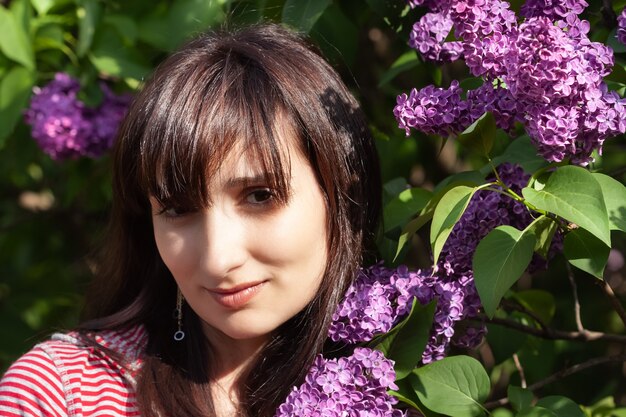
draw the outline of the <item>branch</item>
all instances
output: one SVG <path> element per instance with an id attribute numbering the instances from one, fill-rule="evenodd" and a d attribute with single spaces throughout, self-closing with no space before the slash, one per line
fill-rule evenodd
<path id="1" fill-rule="evenodd" d="M 613 362 L 622 362 L 626 361 L 626 354 L 622 354 L 620 355 L 594 358 L 587 361 L 562 370 L 553 374 L 550 376 L 533 384 L 527 388 L 531 391 L 535 391 L 547 385 L 573 374 L 598 365 Z M 509 398 L 503 398 L 483 404 L 485 408 L 490 409 L 508 404 L 509 402 Z"/>
<path id="2" fill-rule="evenodd" d="M 573 272 L 568 261 L 566 264 L 567 273 L 570 284 L 572 288 L 572 292 L 574 300 L 574 309 L 575 319 L 576 325 L 578 332 L 583 332 L 585 331 L 584 327 L 582 323 L 581 315 L 581 311 L 577 288 Z"/>
<path id="3" fill-rule="evenodd" d="M 527 384 L 523 367 L 522 366 L 518 356 L 517 353 L 514 353 L 513 356 L 514 363 L 520 375 L 521 387 L 522 388 L 526 389 L 527 388 Z"/>
<path id="4" fill-rule="evenodd" d="M 612 289 L 608 282 L 602 281 L 597 280 L 596 283 L 601 286 L 604 292 L 609 299 L 614 310 L 616 311 L 626 328 L 626 313 L 623 306 L 621 302 Z"/>
<path id="5" fill-rule="evenodd" d="M 491 320 L 484 317 L 480 317 L 473 320 L 482 321 L 486 321 L 490 323 L 510 328 L 545 339 L 552 340 L 562 340 L 581 341 L 585 342 L 592 341 L 608 341 L 615 342 L 626 345 L 626 336 L 622 335 L 585 330 L 581 331 L 565 331 L 548 328 L 539 328 L 528 326 L 513 320 L 494 317 Z"/>
<path id="6" fill-rule="evenodd" d="M 544 329 L 548 328 L 545 322 L 534 312 L 528 309 L 523 305 L 516 302 L 513 302 L 507 299 L 503 299 L 501 302 L 502 308 L 508 309 L 520 312 L 527 315 L 533 319 L 540 327 Z"/>

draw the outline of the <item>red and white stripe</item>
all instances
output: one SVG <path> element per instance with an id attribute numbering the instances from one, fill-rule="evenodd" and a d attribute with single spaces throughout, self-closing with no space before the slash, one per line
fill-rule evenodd
<path id="1" fill-rule="evenodd" d="M 147 336 L 143 327 L 138 326 L 122 332 L 107 331 L 96 334 L 96 341 L 104 347 L 120 353 L 131 364 L 126 368 L 98 349 L 86 346 L 77 339 L 75 334 L 61 335 L 54 335 L 51 340 L 38 345 L 15 362 L 7 371 L 0 381 L 0 417 L 29 417 L 34 416 L 67 417 L 95 417 L 99 416 L 116 417 L 139 416 L 134 389 L 136 373 L 141 364 L 141 355 L 145 346 Z"/>

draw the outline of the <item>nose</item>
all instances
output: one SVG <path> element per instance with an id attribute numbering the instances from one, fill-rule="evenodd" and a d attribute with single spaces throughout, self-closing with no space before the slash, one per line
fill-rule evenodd
<path id="1" fill-rule="evenodd" d="M 203 217 L 204 250 L 201 251 L 202 255 L 202 266 L 209 276 L 216 278 L 222 278 L 230 274 L 243 266 L 248 258 L 247 242 L 245 236 L 245 218 L 239 215 L 233 210 L 218 206 L 213 206 L 205 210 Z"/>

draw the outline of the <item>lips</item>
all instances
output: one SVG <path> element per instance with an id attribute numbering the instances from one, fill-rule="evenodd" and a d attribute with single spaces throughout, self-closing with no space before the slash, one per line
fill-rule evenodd
<path id="1" fill-rule="evenodd" d="M 246 305 L 262 288 L 266 281 L 260 281 L 256 282 L 246 283 L 231 288 L 225 289 L 217 288 L 209 290 L 209 292 L 218 303 L 224 307 L 231 309 L 237 309 Z"/>

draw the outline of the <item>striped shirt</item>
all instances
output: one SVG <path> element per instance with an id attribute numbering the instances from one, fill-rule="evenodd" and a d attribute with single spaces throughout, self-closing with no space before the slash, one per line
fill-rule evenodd
<path id="1" fill-rule="evenodd" d="M 97 333 L 95 339 L 99 344 L 122 355 L 127 360 L 126 368 L 99 349 L 87 345 L 78 338 L 76 333 L 54 334 L 50 340 L 38 345 L 15 362 L 7 371 L 0 381 L 0 417 L 27 417 L 35 416 L 58 417 L 62 416 L 91 417 L 101 416 L 114 417 L 139 416 L 135 393 L 135 377 L 141 364 L 141 357 L 147 341 L 147 333 L 143 327 L 139 326 L 123 331 L 105 331 Z"/>

